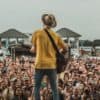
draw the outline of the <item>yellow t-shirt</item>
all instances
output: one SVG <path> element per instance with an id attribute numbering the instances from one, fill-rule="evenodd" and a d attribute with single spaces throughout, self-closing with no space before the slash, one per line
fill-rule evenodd
<path id="1" fill-rule="evenodd" d="M 55 69 L 56 67 L 56 55 L 55 57 L 56 51 L 55 52 L 54 48 L 46 32 L 42 29 L 40 30 L 38 30 L 32 34 L 32 41 L 31 39 L 32 44 L 36 49 L 36 55 L 35 68 L 38 69 Z M 48 30 L 50 34 L 54 40 L 59 49 L 61 48 L 65 48 L 65 45 L 63 41 L 53 30 L 49 29 Z"/>

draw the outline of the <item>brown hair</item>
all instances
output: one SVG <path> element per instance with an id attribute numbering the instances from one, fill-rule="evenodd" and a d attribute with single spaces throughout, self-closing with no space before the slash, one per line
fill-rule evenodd
<path id="1" fill-rule="evenodd" d="M 50 14 L 43 14 L 41 19 L 42 19 L 44 25 L 46 25 L 53 28 L 56 27 L 57 23 L 55 18 L 54 15 Z M 48 17 L 47 21 L 46 18 L 45 20 L 46 16 L 48 16 Z"/>

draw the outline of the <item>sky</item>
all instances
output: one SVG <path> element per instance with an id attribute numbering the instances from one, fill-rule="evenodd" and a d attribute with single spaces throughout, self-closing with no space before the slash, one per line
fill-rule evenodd
<path id="1" fill-rule="evenodd" d="M 100 39 L 100 0 L 0 0 L 0 33 L 12 28 L 16 29 L 22 32 L 29 33 L 31 33 L 40 28 L 43 26 L 41 22 L 41 15 L 45 13 L 50 13 L 55 15 L 57 20 L 57 27 L 53 30 L 57 30 L 64 27 L 68 28 L 82 35 L 81 39 L 90 39 L 88 40 Z"/>

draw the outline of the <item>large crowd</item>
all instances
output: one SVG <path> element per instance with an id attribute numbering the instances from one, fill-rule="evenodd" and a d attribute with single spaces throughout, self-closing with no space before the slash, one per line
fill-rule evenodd
<path id="1" fill-rule="evenodd" d="M 57 82 L 60 100 L 100 100 L 100 60 L 98 59 L 84 59 L 78 58 L 80 59 L 73 59 L 72 57 L 68 63 L 65 72 L 59 75 L 58 76 Z M 20 57 L 16 57 L 16 61 L 12 60 L 13 59 L 9 56 L 4 59 L 5 60 L 0 60 L 0 100 L 34 100 L 34 85 L 35 87 L 34 78 L 34 72 L 35 74 L 34 65 L 34 58 L 30 57 L 26 57 L 24 56 Z M 41 100 L 53 100 L 52 97 L 52 93 L 47 75 L 46 77 L 45 75 L 41 84 L 40 94 L 41 96 Z"/>

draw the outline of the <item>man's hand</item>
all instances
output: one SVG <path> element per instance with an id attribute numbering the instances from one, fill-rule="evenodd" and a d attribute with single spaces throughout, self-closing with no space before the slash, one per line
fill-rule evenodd
<path id="1" fill-rule="evenodd" d="M 63 54 L 66 54 L 68 50 L 69 46 L 67 43 L 64 48 L 59 51 Z"/>
<path id="2" fill-rule="evenodd" d="M 35 47 L 33 45 L 30 50 L 31 53 L 36 53 Z"/>

